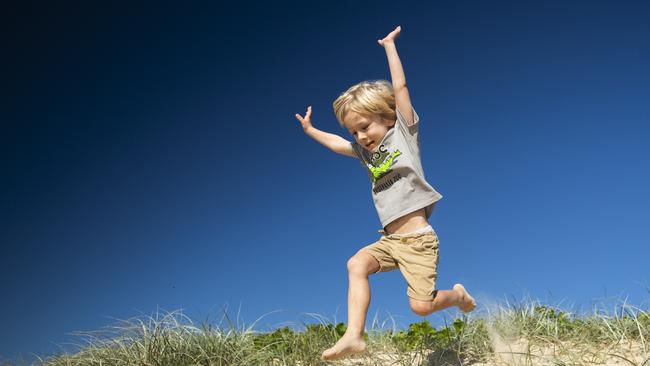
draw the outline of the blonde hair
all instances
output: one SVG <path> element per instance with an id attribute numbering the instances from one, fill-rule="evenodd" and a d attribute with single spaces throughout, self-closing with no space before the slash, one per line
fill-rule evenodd
<path id="1" fill-rule="evenodd" d="M 380 117 L 385 120 L 392 121 L 396 121 L 395 100 L 393 90 L 391 83 L 385 80 L 376 80 L 372 81 L 364 81 L 352 86 L 338 97 L 333 103 L 334 112 L 340 125 L 345 128 L 343 120 L 349 111 L 353 111 L 366 116 L 371 115 L 375 115 Z"/>

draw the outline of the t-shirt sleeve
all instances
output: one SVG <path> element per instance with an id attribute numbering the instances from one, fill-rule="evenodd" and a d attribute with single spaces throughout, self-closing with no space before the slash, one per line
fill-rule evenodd
<path id="1" fill-rule="evenodd" d="M 358 159 L 360 160 L 361 164 L 365 166 L 363 154 L 361 146 L 355 141 L 350 142 L 350 143 L 353 150 L 357 156 Z"/>
<path id="2" fill-rule="evenodd" d="M 413 137 L 417 140 L 417 137 L 419 129 L 419 117 L 416 111 L 411 106 L 413 115 L 413 124 L 409 125 L 399 109 L 396 107 L 397 120 L 396 122 L 402 130 L 405 135 Z"/>

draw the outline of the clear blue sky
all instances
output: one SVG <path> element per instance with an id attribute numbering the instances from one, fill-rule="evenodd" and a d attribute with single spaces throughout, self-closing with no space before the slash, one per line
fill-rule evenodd
<path id="1" fill-rule="evenodd" d="M 248 325 L 266 312 L 282 310 L 259 321 L 257 329 L 268 330 L 283 322 L 312 321 L 303 314 L 316 313 L 339 321 L 347 319 L 347 259 L 362 247 L 377 240 L 380 224 L 372 203 L 368 176 L 356 160 L 334 154 L 306 136 L 293 116 L 312 104 L 315 126 L 350 138 L 337 124 L 330 105 L 339 93 L 361 80 L 390 78 L 384 50 L 376 41 L 400 24 L 403 32 L 397 42 L 413 104 L 421 119 L 422 162 L 428 180 L 443 196 L 430 220 L 440 238 L 439 288 L 462 282 L 481 300 L 524 296 L 585 306 L 609 296 L 643 306 L 648 304 L 650 237 L 650 168 L 650 3 L 641 1 L 529 2 L 372 2 L 273 2 L 223 6 L 210 2 L 172 5 L 155 2 L 139 5 L 82 3 L 16 8 L 6 13 L 5 88 L 2 112 L 1 244 L 0 358 L 58 351 L 57 344 L 79 341 L 69 332 L 95 330 L 126 318 L 182 308 L 193 320 L 220 319 L 224 307 Z M 369 317 L 393 315 L 403 325 L 422 319 L 409 311 L 404 281 L 398 271 L 371 277 L 372 298 Z"/>

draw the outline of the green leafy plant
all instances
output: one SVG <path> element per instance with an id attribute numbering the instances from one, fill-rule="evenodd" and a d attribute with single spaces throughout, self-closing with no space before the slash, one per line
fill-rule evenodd
<path id="1" fill-rule="evenodd" d="M 393 343 L 402 351 L 412 351 L 421 347 L 436 349 L 442 349 L 449 346 L 455 340 L 460 336 L 466 326 L 465 320 L 457 319 L 453 322 L 451 327 L 444 327 L 437 330 L 426 320 L 418 323 L 414 323 L 409 326 L 408 330 L 395 333 L 392 338 Z"/>

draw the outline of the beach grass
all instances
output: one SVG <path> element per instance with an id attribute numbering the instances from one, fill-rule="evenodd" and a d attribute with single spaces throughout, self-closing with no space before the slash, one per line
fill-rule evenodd
<path id="1" fill-rule="evenodd" d="M 260 319 L 248 326 L 235 325 L 226 313 L 217 326 L 206 322 L 197 325 L 180 311 L 157 313 L 152 316 L 128 319 L 95 332 L 78 332 L 73 335 L 79 339 L 74 352 L 38 357 L 37 364 L 50 366 L 101 365 L 174 365 L 238 366 L 265 365 L 549 365 L 627 365 L 650 366 L 650 314 L 648 310 L 619 301 L 608 309 L 596 306 L 587 313 L 573 312 L 530 299 L 514 302 L 508 301 L 482 306 L 469 315 L 448 313 L 441 325 L 434 326 L 426 319 L 402 329 L 396 329 L 394 319 L 388 319 L 382 322 L 373 321 L 365 334 L 367 349 L 365 353 L 337 361 L 321 361 L 319 356 L 345 333 L 345 323 L 334 323 L 317 314 L 309 314 L 316 322 L 304 323 L 299 328 L 280 327 L 268 332 L 255 331 L 254 326 Z M 392 327 L 386 328 L 388 322 Z"/>

